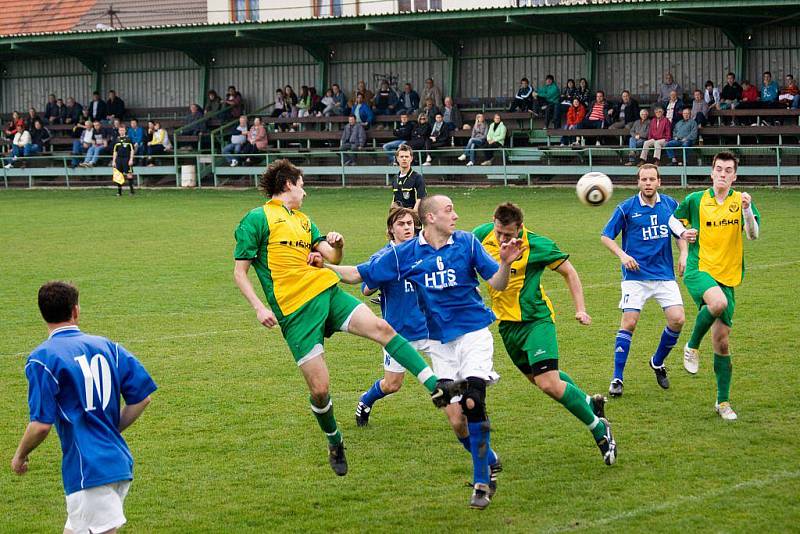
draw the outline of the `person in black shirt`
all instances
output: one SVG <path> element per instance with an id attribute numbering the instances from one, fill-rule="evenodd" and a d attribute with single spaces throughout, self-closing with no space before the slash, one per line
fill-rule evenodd
<path id="1" fill-rule="evenodd" d="M 118 127 L 118 138 L 113 147 L 112 165 L 114 170 L 114 180 L 118 188 L 117 196 L 122 196 L 122 189 L 125 179 L 127 179 L 130 187 L 130 194 L 134 195 L 133 167 L 134 149 L 133 144 L 127 136 L 127 132 L 124 126 Z M 126 177 L 121 180 L 121 176 Z"/>
<path id="2" fill-rule="evenodd" d="M 395 157 L 400 169 L 399 173 L 393 177 L 392 185 L 393 197 L 390 207 L 403 207 L 412 209 L 416 211 L 421 199 L 427 196 L 424 180 L 422 176 L 411 168 L 413 157 L 413 151 L 411 147 L 405 144 L 401 144 L 396 150 Z"/>

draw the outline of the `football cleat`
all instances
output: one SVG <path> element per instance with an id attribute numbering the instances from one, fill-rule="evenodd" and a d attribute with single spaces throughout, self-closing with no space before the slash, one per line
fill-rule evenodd
<path id="1" fill-rule="evenodd" d="M 450 402 L 452 398 L 461 395 L 465 392 L 467 384 L 466 380 L 451 381 L 453 380 L 439 380 L 436 385 L 436 387 L 431 394 L 431 399 L 435 406 L 439 408 L 446 407 Z"/>
<path id="2" fill-rule="evenodd" d="M 329 460 L 331 467 L 337 476 L 343 476 L 347 474 L 348 468 L 343 442 L 341 442 L 337 445 L 329 445 Z"/>
<path id="3" fill-rule="evenodd" d="M 601 420 L 605 425 L 606 430 L 603 436 L 596 440 L 597 445 L 600 450 L 606 465 L 612 465 L 615 463 L 617 454 L 617 446 L 611 430 L 610 422 L 606 418 L 601 418 Z"/>
<path id="4" fill-rule="evenodd" d="M 609 389 L 609 395 L 613 397 L 619 397 L 623 395 L 623 381 L 619 379 L 614 379 L 611 383 Z"/>
<path id="5" fill-rule="evenodd" d="M 355 412 L 355 417 L 356 423 L 358 427 L 362 427 L 367 426 L 369 420 L 369 416 L 371 412 L 371 407 L 367 405 L 361 401 L 359 401 Z"/>
<path id="6" fill-rule="evenodd" d="M 663 365 L 659 367 L 656 367 L 651 359 L 649 362 L 650 367 L 654 372 L 658 385 L 663 389 L 669 389 L 670 384 L 667 373 L 667 368 Z"/>
<path id="7" fill-rule="evenodd" d="M 738 416 L 732 408 L 729 402 L 724 402 L 720 403 L 715 403 L 715 410 L 720 416 L 723 420 L 732 421 L 737 420 Z"/>
<path id="8" fill-rule="evenodd" d="M 497 460 L 495 464 L 489 465 L 490 473 L 490 480 L 489 485 L 488 496 L 490 499 L 493 498 L 497 490 L 497 481 L 498 475 L 503 469 L 502 463 L 501 463 L 498 455 Z"/>
<path id="9" fill-rule="evenodd" d="M 699 367 L 699 351 L 696 349 L 689 348 L 688 343 L 684 348 L 684 358 L 683 363 L 685 370 L 691 374 L 697 374 Z"/>
<path id="10" fill-rule="evenodd" d="M 601 394 L 595 394 L 590 398 L 591 406 L 592 410 L 596 417 L 603 419 L 605 418 L 605 413 L 604 408 L 607 398 Z"/>
<path id="11" fill-rule="evenodd" d="M 489 493 L 490 489 L 488 485 L 485 484 L 477 483 L 474 487 L 473 493 L 470 499 L 470 508 L 482 510 L 486 508 L 490 504 L 491 500 Z"/>

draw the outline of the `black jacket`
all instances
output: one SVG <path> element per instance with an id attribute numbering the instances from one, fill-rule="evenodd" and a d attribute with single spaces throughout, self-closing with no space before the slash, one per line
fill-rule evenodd
<path id="1" fill-rule="evenodd" d="M 626 107 L 625 114 L 625 124 L 635 121 L 640 119 L 639 115 L 640 109 L 638 102 L 635 99 L 631 98 L 629 103 Z M 616 122 L 620 120 L 620 115 L 622 102 L 615 104 L 613 110 L 613 118 L 612 122 Z"/>
<path id="2" fill-rule="evenodd" d="M 31 140 L 32 144 L 36 144 L 43 148 L 49 143 L 51 136 L 50 131 L 46 128 L 42 127 L 41 129 L 35 129 L 30 130 Z"/>
<path id="3" fill-rule="evenodd" d="M 443 123 L 439 130 L 435 135 L 433 132 L 433 126 L 431 126 L 431 131 L 430 136 L 435 138 L 434 142 L 438 142 L 446 140 L 451 137 L 451 130 L 447 123 Z"/>
<path id="4" fill-rule="evenodd" d="M 412 133 L 416 127 L 417 123 L 413 121 L 409 121 L 404 125 L 400 124 L 393 132 L 395 138 L 407 141 L 411 139 Z"/>
<path id="5" fill-rule="evenodd" d="M 89 102 L 88 107 L 89 118 L 93 121 L 96 120 L 105 121 L 107 118 L 107 107 L 105 102 L 101 100 L 97 100 L 97 109 L 94 113 L 94 107 L 95 102 L 93 100 Z"/>
<path id="6" fill-rule="evenodd" d="M 105 113 L 108 115 L 112 115 L 117 118 L 123 119 L 125 115 L 125 105 L 123 100 L 117 96 L 113 101 L 109 99 L 106 103 L 107 112 Z"/>
<path id="7" fill-rule="evenodd" d="M 70 107 L 65 105 L 65 121 L 68 117 L 71 121 L 71 124 L 75 124 L 79 122 L 82 116 L 83 108 L 80 104 L 76 102 L 74 106 Z"/>
<path id="8" fill-rule="evenodd" d="M 426 121 L 424 124 L 420 123 L 416 126 L 412 132 L 411 140 L 420 139 L 424 140 L 429 137 L 432 129 L 430 124 Z"/>

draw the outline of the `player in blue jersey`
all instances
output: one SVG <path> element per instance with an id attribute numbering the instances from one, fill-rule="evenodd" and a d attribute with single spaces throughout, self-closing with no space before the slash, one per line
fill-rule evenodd
<path id="1" fill-rule="evenodd" d="M 438 342 L 431 354 L 435 374 L 442 380 L 467 380 L 467 388 L 459 402 L 468 422 L 469 442 L 473 463 L 474 481 L 470 507 L 482 509 L 489 505 L 493 492 L 490 482 L 490 431 L 485 402 L 486 386 L 499 378 L 493 367 L 493 338 L 487 327 L 494 322 L 495 316 L 486 306 L 477 290 L 479 276 L 487 281 L 491 287 L 501 291 L 507 286 L 510 273 L 510 265 L 521 253 L 522 240 L 514 239 L 502 245 L 499 265 L 486 251 L 474 235 L 455 228 L 458 217 L 449 197 L 433 194 L 421 200 L 418 211 L 423 227 L 419 236 L 393 248 L 388 252 L 356 267 L 331 265 L 344 282 L 353 284 L 363 282 L 369 287 L 379 287 L 392 281 L 407 280 L 413 283 L 425 315 L 430 339 Z"/>
<path id="2" fill-rule="evenodd" d="M 30 354 L 25 369 L 29 387 L 28 398 L 30 421 L 12 460 L 12 469 L 20 476 L 28 471 L 28 455 L 45 440 L 51 428 L 55 424 L 63 452 L 62 474 L 67 506 L 67 518 L 64 533 L 114 532 L 127 521 L 122 508 L 133 476 L 133 458 L 121 433 L 140 416 L 150 401 L 150 394 L 156 390 L 156 385 L 139 361 L 121 346 L 103 337 L 85 334 L 77 327 L 80 313 L 77 288 L 64 282 L 49 282 L 40 287 L 37 304 L 49 330 L 49 337 Z M 120 407 L 120 395 L 126 402 Z"/>
<path id="3" fill-rule="evenodd" d="M 647 164 L 638 169 L 638 181 L 639 193 L 619 204 L 602 232 L 601 241 L 621 261 L 622 277 L 622 296 L 619 307 L 623 311 L 620 329 L 617 333 L 614 351 L 614 373 L 609 389 L 609 395 L 617 397 L 623 395 L 623 374 L 633 335 L 643 307 L 647 300 L 654 298 L 663 309 L 667 323 L 662 333 L 659 344 L 649 363 L 659 385 L 664 389 L 669 388 L 669 381 L 664 361 L 676 343 L 685 321 L 683 303 L 679 288 L 675 280 L 671 242 L 672 233 L 668 226 L 670 217 L 678 204 L 673 198 L 658 192 L 661 183 L 658 166 Z M 683 275 L 687 258 L 687 242 L 678 238 L 679 258 L 679 274 Z M 614 240 L 621 233 L 621 248 Z"/>

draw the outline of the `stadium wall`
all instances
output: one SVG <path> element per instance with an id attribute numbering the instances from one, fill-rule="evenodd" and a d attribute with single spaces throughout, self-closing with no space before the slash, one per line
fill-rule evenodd
<path id="1" fill-rule="evenodd" d="M 91 94 L 92 76 L 79 61 L 71 58 L 58 58 L 56 59 L 29 59 L 4 63 L 4 73 L 0 81 L 0 100 L 3 112 L 14 110 L 25 111 L 32 105 L 41 111 L 49 93 L 54 93 L 60 95 L 74 95 L 79 99 Z"/>
<path id="2" fill-rule="evenodd" d="M 753 39 L 747 51 L 747 76 L 751 82 L 760 84 L 763 71 L 768 70 L 772 73 L 773 78 L 783 88 L 785 74 L 793 74 L 796 80 L 800 75 L 800 27 L 781 27 L 767 29 L 763 28 L 753 33 Z"/>
<path id="3" fill-rule="evenodd" d="M 146 54 L 129 54 L 112 56 L 107 59 L 101 80 L 104 97 L 106 91 L 113 89 L 120 95 L 129 107 L 160 107 L 183 106 L 195 99 L 199 82 L 199 75 L 197 67 L 187 56 L 179 52 L 165 51 L 154 51 Z M 85 98 L 79 102 L 84 103 L 89 99 Z"/>

